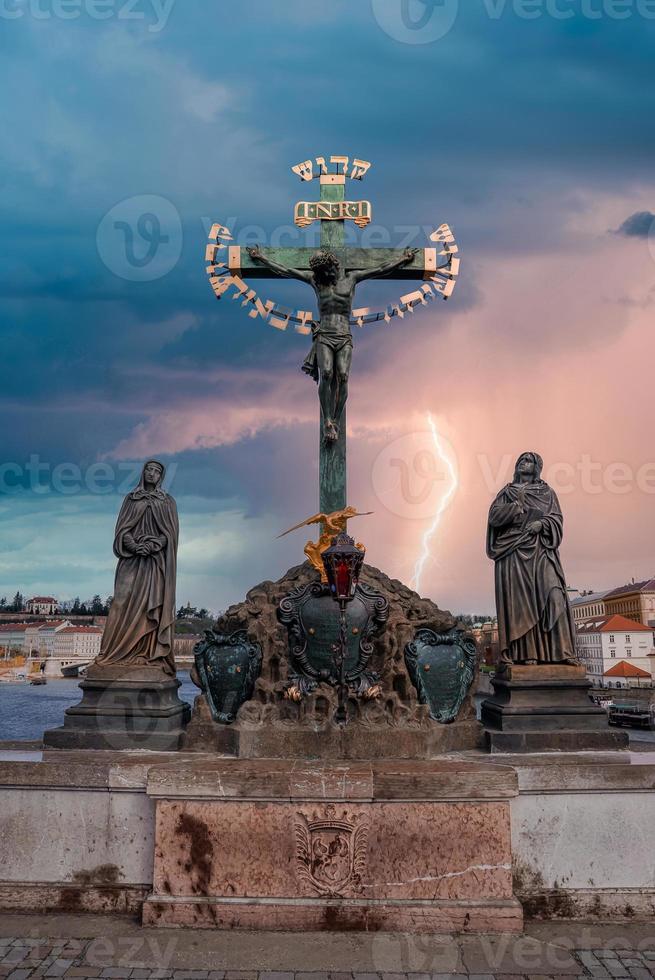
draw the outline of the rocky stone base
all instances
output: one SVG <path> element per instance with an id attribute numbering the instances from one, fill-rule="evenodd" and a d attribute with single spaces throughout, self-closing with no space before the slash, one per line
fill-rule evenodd
<path id="1" fill-rule="evenodd" d="M 235 725 L 221 725 L 212 720 L 205 697 L 198 696 L 182 745 L 185 751 L 214 751 L 243 758 L 356 759 L 400 758 L 428 759 L 447 752 L 482 747 L 484 737 L 470 696 L 466 698 L 456 720 L 451 725 L 440 724 L 431 719 L 427 705 L 420 704 L 405 664 L 404 649 L 421 627 L 445 634 L 457 624 L 452 615 L 372 566 L 364 565 L 360 582 L 382 595 L 389 604 L 389 618 L 384 632 L 375 639 L 370 665 L 380 677 L 380 697 L 370 700 L 352 695 L 348 703 L 348 723 L 344 728 L 333 722 L 338 700 L 335 690 L 325 683 L 298 702 L 287 699 L 289 635 L 276 616 L 280 601 L 292 591 L 319 579 L 309 562 L 289 570 L 279 581 L 263 583 L 249 591 L 245 601 L 228 609 L 215 628 L 228 635 L 244 628 L 251 640 L 260 644 L 263 655 L 262 669 L 252 698 L 240 708 Z"/>
<path id="2" fill-rule="evenodd" d="M 357 718 L 357 701 L 350 702 L 351 722 L 345 727 L 334 724 L 332 719 L 336 708 L 336 697 L 331 689 L 325 688 L 307 698 L 303 711 L 298 705 L 285 702 L 290 714 L 284 721 L 278 718 L 274 724 L 239 721 L 233 725 L 219 725 L 213 721 L 204 694 L 196 699 L 190 723 L 184 736 L 183 747 L 185 751 L 216 752 L 222 755 L 243 758 L 351 760 L 404 759 L 431 759 L 449 752 L 481 748 L 484 744 L 484 736 L 480 724 L 474 719 L 459 720 L 451 725 L 440 725 L 430 720 L 426 713 L 427 723 L 405 728 L 394 726 L 381 719 L 381 723 L 375 724 L 375 718 L 369 716 L 363 721 Z"/>
<path id="3" fill-rule="evenodd" d="M 610 730 L 605 710 L 591 702 L 588 696 L 591 685 L 583 666 L 553 664 L 549 665 L 513 665 L 492 679 L 494 695 L 482 703 L 482 722 L 486 730 L 486 746 L 493 752 L 538 752 L 557 751 L 564 752 L 618 750 L 628 748 L 627 733 Z"/>
<path id="4" fill-rule="evenodd" d="M 116 666 L 103 667 L 91 666 L 80 686 L 83 693 L 82 701 L 66 710 L 63 727 L 44 732 L 43 747 L 58 749 L 143 749 L 153 751 L 174 751 L 180 747 L 182 735 L 190 714 L 189 706 L 178 698 L 179 681 L 156 668 L 146 667 L 123 668 Z"/>

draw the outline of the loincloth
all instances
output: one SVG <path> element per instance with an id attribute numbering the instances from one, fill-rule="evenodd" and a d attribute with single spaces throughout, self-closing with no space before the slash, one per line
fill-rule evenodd
<path id="1" fill-rule="evenodd" d="M 353 347 L 352 335 L 348 334 L 338 334 L 315 332 L 314 339 L 310 351 L 305 359 L 302 366 L 302 370 L 309 375 L 318 383 L 319 378 L 318 357 L 318 345 L 322 345 L 330 348 L 335 355 L 344 349 Z"/>

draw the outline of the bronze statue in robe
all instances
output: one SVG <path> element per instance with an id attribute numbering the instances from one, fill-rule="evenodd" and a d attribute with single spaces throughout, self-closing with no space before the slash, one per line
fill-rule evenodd
<path id="1" fill-rule="evenodd" d="M 161 489 L 166 467 L 152 459 L 144 465 L 138 486 L 125 498 L 118 517 L 115 533 L 114 552 L 118 560 L 115 578 L 114 595 L 102 640 L 101 650 L 95 662 L 99 666 L 156 666 L 171 676 L 175 674 L 174 646 L 176 563 L 179 532 L 177 509 L 174 499 Z"/>
<path id="2" fill-rule="evenodd" d="M 567 593 L 567 586 L 558 551 L 563 535 L 563 518 L 557 495 L 541 477 L 543 461 L 537 453 L 525 452 L 517 460 L 513 481 L 500 491 L 489 510 L 487 537 L 487 554 L 495 563 L 495 587 L 501 660 L 518 664 L 576 664 L 573 620 Z"/>

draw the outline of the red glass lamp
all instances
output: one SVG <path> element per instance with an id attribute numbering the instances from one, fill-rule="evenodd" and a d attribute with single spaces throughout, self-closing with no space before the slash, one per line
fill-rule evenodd
<path id="1" fill-rule="evenodd" d="M 354 540 L 345 532 L 340 532 L 333 540 L 332 545 L 323 553 L 322 558 L 332 597 L 341 603 L 348 602 L 354 598 L 355 593 L 365 555 L 365 551 L 356 547 Z"/>

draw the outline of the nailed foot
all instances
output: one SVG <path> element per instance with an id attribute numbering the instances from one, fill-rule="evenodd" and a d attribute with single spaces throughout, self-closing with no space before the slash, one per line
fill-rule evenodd
<path id="1" fill-rule="evenodd" d="M 335 422 L 331 419 L 326 419 L 324 426 L 324 437 L 326 442 L 336 442 L 339 437 L 339 429 Z"/>

